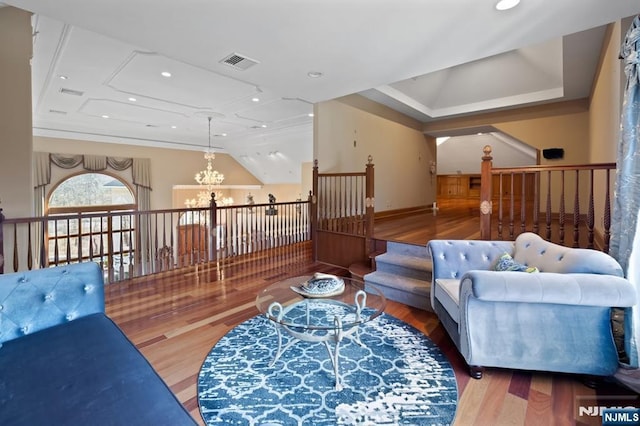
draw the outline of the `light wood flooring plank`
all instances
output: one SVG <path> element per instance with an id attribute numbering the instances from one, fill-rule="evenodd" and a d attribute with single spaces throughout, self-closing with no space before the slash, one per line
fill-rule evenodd
<path id="1" fill-rule="evenodd" d="M 550 393 L 541 392 L 535 389 L 531 388 L 528 396 L 526 414 L 523 424 L 534 426 L 547 426 L 553 424 L 552 401 Z"/>
<path id="2" fill-rule="evenodd" d="M 487 380 L 490 388 L 486 393 L 481 403 L 481 408 L 478 412 L 473 424 L 477 426 L 499 425 L 498 418 L 502 410 L 507 393 L 511 378 L 511 372 L 507 370 L 492 370 L 484 374 L 483 380 Z"/>
<path id="3" fill-rule="evenodd" d="M 482 403 L 486 395 L 490 391 L 491 380 L 473 380 L 468 383 L 463 394 L 459 396 L 459 400 L 457 412 L 454 424 L 456 426 L 466 426 L 473 425 L 480 414 L 480 412 L 483 408 Z"/>
<path id="4" fill-rule="evenodd" d="M 525 424 L 527 405 L 528 405 L 527 400 L 519 397 L 508 392 L 505 396 L 502 406 L 496 420 L 496 424 L 508 426 L 517 426 Z"/>

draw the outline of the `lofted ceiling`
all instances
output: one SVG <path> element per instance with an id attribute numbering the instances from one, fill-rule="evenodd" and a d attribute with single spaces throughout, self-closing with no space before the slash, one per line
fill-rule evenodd
<path id="1" fill-rule="evenodd" d="M 6 4 L 34 12 L 33 102 L 35 135 L 195 150 L 204 150 L 209 143 L 208 120 L 211 116 L 211 146 L 218 152 L 228 153 L 264 183 L 300 182 L 300 163 L 312 161 L 313 127 L 313 103 L 357 93 L 425 122 L 484 111 L 587 97 L 591 89 L 607 23 L 640 12 L 639 0 L 572 0 L 558 1 L 524 0 L 513 10 L 496 11 L 495 0 L 327 0 L 323 1 L 263 0 L 168 1 L 164 0 L 3 0 Z M 162 77 L 163 70 L 171 73 L 171 77 Z"/>

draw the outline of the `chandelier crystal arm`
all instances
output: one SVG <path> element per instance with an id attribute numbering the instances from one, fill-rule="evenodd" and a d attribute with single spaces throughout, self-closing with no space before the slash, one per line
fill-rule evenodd
<path id="1" fill-rule="evenodd" d="M 206 162 L 206 169 L 198 172 L 194 178 L 198 184 L 206 188 L 206 192 L 200 191 L 204 193 L 212 193 L 214 188 L 220 185 L 224 180 L 224 175 L 213 169 L 212 163 L 215 158 L 215 154 L 211 149 L 211 123 L 212 117 L 208 117 L 208 148 L 204 155 Z M 207 197 L 199 196 L 198 207 L 202 203 L 204 207 L 208 206 L 209 201 Z"/>

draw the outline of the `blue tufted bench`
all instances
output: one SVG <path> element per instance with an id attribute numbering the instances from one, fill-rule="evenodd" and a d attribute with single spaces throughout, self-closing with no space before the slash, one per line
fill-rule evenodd
<path id="1" fill-rule="evenodd" d="M 104 312 L 104 293 L 102 272 L 94 262 L 71 265 L 0 276 L 0 425 L 192 425 L 196 424 L 181 404 L 143 356 Z"/>
<path id="2" fill-rule="evenodd" d="M 571 248 L 550 243 L 533 233 L 523 233 L 514 241 L 431 240 L 427 245 L 433 261 L 431 304 L 446 330 L 471 369 L 471 377 L 482 378 L 482 367 L 494 367 L 561 372 L 600 376 L 611 376 L 618 368 L 618 355 L 611 329 L 611 307 L 630 307 L 635 304 L 635 290 L 630 282 L 624 279 L 620 265 L 609 255 L 595 250 Z M 520 264 L 538 268 L 539 273 L 495 271 L 494 266 L 505 252 Z"/>

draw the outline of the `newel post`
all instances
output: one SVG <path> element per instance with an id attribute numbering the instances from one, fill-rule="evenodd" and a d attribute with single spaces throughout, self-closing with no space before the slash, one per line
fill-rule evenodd
<path id="1" fill-rule="evenodd" d="M 487 145 L 482 149 L 484 154 L 482 158 L 481 169 L 480 207 L 480 240 L 491 240 L 491 224 L 492 202 L 492 165 L 491 146 Z"/>
<path id="2" fill-rule="evenodd" d="M 318 186 L 318 160 L 315 158 L 312 172 L 312 189 L 309 195 L 309 206 L 310 228 L 309 230 L 312 248 L 312 258 L 315 262 L 317 259 L 317 236 L 316 232 L 317 228 L 318 213 L 317 208 Z"/>
<path id="3" fill-rule="evenodd" d="M 217 204 L 215 198 L 215 192 L 211 192 L 210 206 L 209 213 L 209 225 L 210 223 L 209 232 L 210 236 L 209 240 L 208 255 L 208 261 L 217 261 L 217 246 L 218 248 L 217 239 Z"/>
<path id="4" fill-rule="evenodd" d="M 368 256 L 373 251 L 372 242 L 374 231 L 374 209 L 375 205 L 374 188 L 374 165 L 372 162 L 372 156 L 368 155 L 368 162 L 366 166 L 366 179 L 365 208 L 366 206 L 365 215 L 365 230 L 366 252 Z"/>

